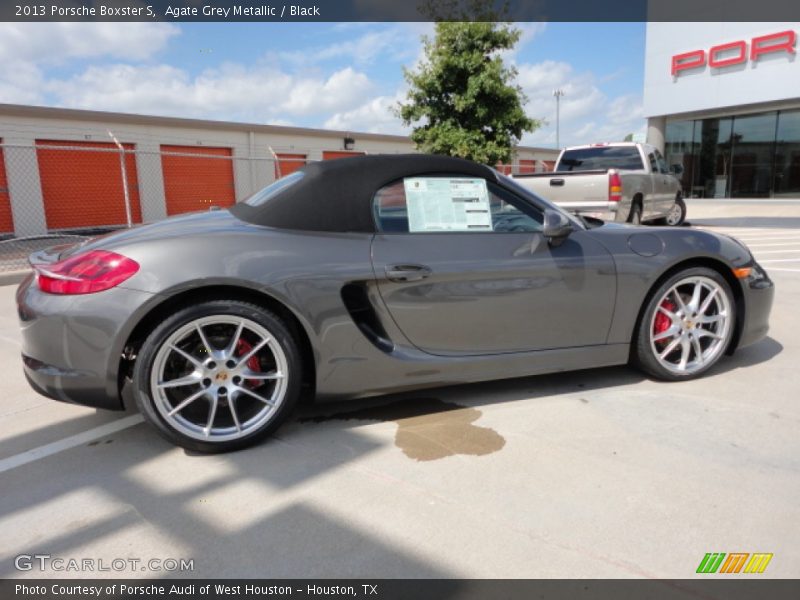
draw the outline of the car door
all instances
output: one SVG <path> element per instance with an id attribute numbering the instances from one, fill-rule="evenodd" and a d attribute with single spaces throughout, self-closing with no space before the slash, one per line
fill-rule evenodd
<path id="1" fill-rule="evenodd" d="M 552 247 L 542 234 L 542 211 L 504 187 L 474 177 L 428 176 L 406 178 L 383 187 L 374 197 L 374 210 L 378 232 L 372 242 L 372 263 L 380 295 L 390 315 L 408 340 L 421 350 L 438 355 L 472 355 L 539 350 L 601 344 L 606 341 L 615 301 L 616 281 L 614 263 L 609 253 L 583 230 L 574 231 L 560 246 Z"/>
<path id="2" fill-rule="evenodd" d="M 653 148 L 650 148 L 647 154 L 648 163 L 650 168 L 650 176 L 645 176 L 649 181 L 648 188 L 652 190 L 651 194 L 645 201 L 643 209 L 644 213 L 644 217 L 648 219 L 657 217 L 663 213 L 664 195 L 664 185 L 658 162 Z"/>
<path id="3" fill-rule="evenodd" d="M 657 168 L 657 172 L 654 172 L 654 186 L 658 191 L 658 210 L 660 215 L 664 216 L 669 213 L 673 205 L 677 190 L 676 181 L 669 171 L 666 161 L 657 148 L 654 152 Z"/>

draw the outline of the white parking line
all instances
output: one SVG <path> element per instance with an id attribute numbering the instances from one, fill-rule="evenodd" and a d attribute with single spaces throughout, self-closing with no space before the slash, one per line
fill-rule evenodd
<path id="1" fill-rule="evenodd" d="M 745 237 L 756 237 L 760 236 L 767 237 L 775 235 L 795 235 L 800 234 L 800 229 L 773 229 L 768 231 L 750 232 L 743 232 L 736 230 L 719 230 L 728 232 L 733 235 L 739 235 Z"/>
<path id="2" fill-rule="evenodd" d="M 793 253 L 800 252 L 800 248 L 796 249 L 789 249 L 775 250 L 759 251 L 755 253 L 759 255 L 768 254 L 778 254 Z"/>
<path id="3" fill-rule="evenodd" d="M 749 244 L 748 246 L 751 248 L 767 247 L 790 246 L 797 246 L 800 242 L 795 241 L 793 242 L 781 242 L 777 243 L 755 244 Z"/>
<path id="4" fill-rule="evenodd" d="M 144 418 L 140 415 L 136 414 L 116 420 L 86 431 L 30 450 L 4 459 L 0 460 L 0 473 L 4 472 L 92 441 L 142 423 Z"/>
<path id="5" fill-rule="evenodd" d="M 750 239 L 745 239 L 738 237 L 734 238 L 748 245 L 756 245 L 768 243 L 775 243 L 800 244 L 800 237 L 787 238 L 783 237 L 778 237 Z"/>
<path id="6" fill-rule="evenodd" d="M 774 232 L 796 232 L 798 229 L 786 228 L 782 228 L 778 229 L 774 228 L 742 228 L 728 229 L 709 226 L 702 226 L 698 229 L 705 229 L 718 232 L 726 232 L 732 234 L 749 235 L 764 234 Z"/>
<path id="7" fill-rule="evenodd" d="M 770 267 L 769 272 L 772 273 L 773 271 L 786 272 L 800 273 L 800 269 L 783 268 L 777 267 Z"/>
<path id="8" fill-rule="evenodd" d="M 770 259 L 763 261 L 757 261 L 760 263 L 768 263 L 789 262 L 800 262 L 800 258 L 791 258 L 789 259 Z"/>

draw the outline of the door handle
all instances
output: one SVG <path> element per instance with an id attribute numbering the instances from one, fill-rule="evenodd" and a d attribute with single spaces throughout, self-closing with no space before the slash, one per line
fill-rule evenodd
<path id="1" fill-rule="evenodd" d="M 554 178 L 549 181 L 550 186 L 563 186 L 565 182 L 564 179 L 560 178 Z"/>
<path id="2" fill-rule="evenodd" d="M 424 265 L 416 264 L 404 264 L 402 265 L 393 265 L 385 267 L 385 272 L 388 279 L 395 282 L 407 282 L 418 281 L 427 278 L 432 272 L 431 268 Z"/>

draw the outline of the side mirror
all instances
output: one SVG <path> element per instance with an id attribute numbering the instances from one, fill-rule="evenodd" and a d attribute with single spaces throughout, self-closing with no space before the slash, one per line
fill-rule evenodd
<path id="1" fill-rule="evenodd" d="M 548 241 L 553 246 L 558 246 L 572 233 L 573 229 L 571 221 L 561 212 L 550 209 L 546 209 L 544 213 L 544 221 L 543 234 Z"/>

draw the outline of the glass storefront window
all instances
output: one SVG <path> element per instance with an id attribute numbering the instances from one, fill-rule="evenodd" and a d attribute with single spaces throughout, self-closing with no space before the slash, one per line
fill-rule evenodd
<path id="1" fill-rule="evenodd" d="M 689 197 L 693 196 L 692 185 L 698 146 L 695 142 L 694 137 L 695 121 L 679 121 L 666 124 L 665 139 L 665 155 L 668 166 L 675 172 L 681 183 L 684 196 Z"/>
<path id="2" fill-rule="evenodd" d="M 774 196 L 786 197 L 791 196 L 795 197 L 800 196 L 800 111 L 784 111 L 779 114 L 775 147 L 774 192 Z"/>
<path id="3" fill-rule="evenodd" d="M 690 121 L 667 122 L 665 134 L 665 156 L 670 168 L 678 167 L 678 174 L 685 197 L 738 198 L 779 197 L 800 197 L 800 109 Z"/>
<path id="4" fill-rule="evenodd" d="M 733 126 L 731 171 L 730 184 L 730 196 L 734 198 L 770 197 L 777 113 L 770 113 L 735 117 Z"/>
<path id="5" fill-rule="evenodd" d="M 693 179 L 693 189 L 702 197 L 722 198 L 727 196 L 728 192 L 727 186 L 731 168 L 731 139 L 733 119 L 728 117 L 721 119 L 707 119 L 697 122 L 696 135 L 699 129 L 699 155 L 698 166 Z"/>

